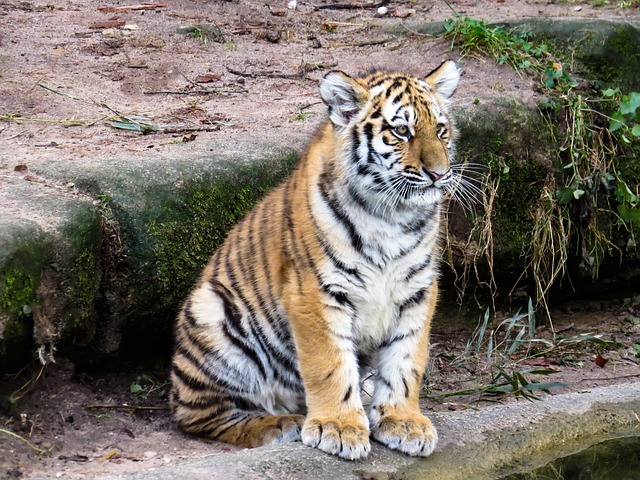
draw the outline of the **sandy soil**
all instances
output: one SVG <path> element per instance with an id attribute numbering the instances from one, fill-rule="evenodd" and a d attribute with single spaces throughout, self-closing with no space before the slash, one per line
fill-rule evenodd
<path id="1" fill-rule="evenodd" d="M 412 33 L 414 23 L 449 19 L 451 11 L 443 1 L 387 1 L 388 13 L 381 16 L 364 1 L 359 8 L 342 9 L 328 8 L 335 0 L 298 1 L 296 10 L 288 9 L 286 0 L 252 1 L 185 0 L 141 10 L 126 9 L 136 2 L 59 0 L 55 2 L 0 0 L 0 174 L 36 157 L 88 163 L 95 157 L 167 150 L 185 142 L 202 142 L 264 130 L 273 138 L 285 141 L 291 130 L 310 132 L 325 112 L 317 94 L 318 80 L 327 70 L 337 68 L 353 74 L 376 66 L 425 74 L 445 58 L 458 58 L 447 41 Z M 35 364 L 0 380 L 2 397 L 12 391 L 18 402 L 0 409 L 0 478 L 25 478 L 39 473 L 77 479 L 89 474 L 148 470 L 187 457 L 235 449 L 229 446 L 187 437 L 174 430 L 166 405 L 166 354 L 156 362 L 124 363 L 107 372 L 82 372 L 63 359 L 43 370 Z M 612 342 L 603 347 L 587 342 L 537 357 L 520 353 L 508 360 L 527 368 L 558 370 L 553 375 L 533 377 L 543 381 L 564 381 L 571 390 L 638 379 L 638 357 L 633 345 L 640 343 L 637 303 L 622 300 L 554 313 L 555 328 L 568 337 L 584 332 L 600 333 Z M 424 407 L 453 410 L 482 404 L 480 394 L 447 398 L 441 394 L 488 383 L 488 371 L 473 356 L 455 364 L 473 330 L 449 325 L 443 320 L 436 325 L 429 388 Z M 576 2 L 495 0 L 452 2 L 458 13 L 490 21 L 504 21 L 533 16 L 613 17 L 638 14 L 638 10 L 595 7 Z M 459 106 L 506 93 L 536 99 L 532 86 L 512 71 L 481 59 L 464 60 L 464 78 L 456 99 Z M 401 23 L 407 27 L 407 37 L 397 38 L 385 33 L 385 27 Z M 122 129 L 132 121 L 149 127 L 149 135 Z M 180 26 L 201 25 L 192 34 L 178 33 Z M 595 363 L 598 354 L 608 361 L 602 368 Z"/>
<path id="2" fill-rule="evenodd" d="M 205 142 L 223 136 L 268 130 L 271 137 L 285 141 L 290 130 L 311 131 L 324 111 L 317 94 L 318 79 L 329 69 L 340 69 L 353 74 L 377 67 L 426 73 L 446 58 L 458 59 L 447 41 L 413 33 L 412 25 L 448 19 L 453 14 L 444 1 L 395 0 L 387 3 L 388 13 L 381 16 L 368 0 L 362 2 L 367 8 L 327 9 L 335 0 L 298 1 L 295 11 L 287 8 L 288 0 L 248 1 L 185 0 L 143 10 L 127 9 L 137 2 L 59 0 L 55 2 L 0 0 L 0 149 L 13 155 L 0 155 L 0 169 L 10 169 L 35 157 L 90 161 L 93 156 L 125 155 L 132 152 L 163 151 L 180 142 Z M 452 2 L 459 14 L 491 21 L 508 21 L 520 18 L 542 16 L 611 17 L 637 15 L 637 8 L 617 9 L 609 5 L 595 7 L 572 1 L 514 0 Z M 466 59 L 462 84 L 456 99 L 458 106 L 491 96 L 513 93 L 526 97 L 535 95 L 513 71 L 483 60 Z M 153 134 L 143 135 L 112 126 L 114 121 L 125 121 L 124 117 L 149 125 Z M 386 27 L 404 24 L 408 35 L 401 39 L 385 33 Z M 192 34 L 179 33 L 180 27 L 200 25 Z"/>

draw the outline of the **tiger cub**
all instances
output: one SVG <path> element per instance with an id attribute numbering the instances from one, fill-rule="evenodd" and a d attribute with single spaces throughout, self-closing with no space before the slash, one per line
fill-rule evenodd
<path id="1" fill-rule="evenodd" d="M 245 447 L 296 441 L 348 459 L 361 459 L 370 452 L 370 437 L 387 446 L 415 456 L 428 456 L 436 447 L 437 431 L 420 410 L 418 399 L 428 357 L 429 330 L 438 292 L 438 241 L 442 198 L 452 192 L 459 176 L 449 164 L 454 154 L 453 131 L 447 105 L 458 84 L 460 71 L 454 62 L 446 61 L 425 78 L 381 72 L 355 79 L 339 71 L 329 72 L 320 83 L 320 95 L 328 107 L 328 120 L 319 128 L 291 177 L 264 199 L 230 233 L 224 244 L 215 252 L 178 315 L 172 367 L 172 408 L 178 424 L 184 431 Z M 360 388 L 363 372 L 371 372 L 375 389 L 366 412 L 361 399 Z"/>

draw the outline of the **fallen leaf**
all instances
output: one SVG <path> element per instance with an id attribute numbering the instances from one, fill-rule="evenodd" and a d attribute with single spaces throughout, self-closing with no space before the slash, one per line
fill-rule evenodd
<path id="1" fill-rule="evenodd" d="M 104 462 L 109 460 L 118 454 L 118 451 L 115 449 L 113 449 L 105 455 L 104 456 L 101 461 Z"/>
<path id="2" fill-rule="evenodd" d="M 598 354 L 595 358 L 594 360 L 597 366 L 604 368 L 606 364 L 607 364 L 609 360 L 605 358 Z"/>
<path id="3" fill-rule="evenodd" d="M 396 9 L 395 13 L 395 17 L 400 18 L 406 18 L 414 14 L 415 13 L 415 9 L 406 9 L 400 7 Z"/>
<path id="4" fill-rule="evenodd" d="M 116 20 L 108 20 L 106 21 L 96 22 L 90 25 L 89 29 L 103 30 L 117 28 L 122 27 L 126 24 L 124 21 Z"/>
<path id="5" fill-rule="evenodd" d="M 532 358 L 528 358 L 522 361 L 523 364 L 533 366 L 548 366 L 549 362 L 543 357 L 536 357 Z"/>
<path id="6" fill-rule="evenodd" d="M 570 324 L 560 327 L 556 328 L 555 331 L 556 334 L 559 333 L 567 331 L 573 328 L 575 324 L 574 323 L 570 323 Z"/>
<path id="7" fill-rule="evenodd" d="M 196 83 L 211 83 L 217 81 L 221 79 L 221 74 L 207 73 L 208 74 L 198 75 L 195 80 Z"/>
<path id="8" fill-rule="evenodd" d="M 286 16 L 287 12 L 287 9 L 274 7 L 268 5 L 268 9 L 269 8 L 271 14 L 275 16 Z"/>
<path id="9" fill-rule="evenodd" d="M 125 11 L 146 10 L 156 9 L 166 7 L 166 4 L 162 3 L 144 3 L 142 4 L 126 6 L 98 6 L 97 9 L 103 12 L 121 12 Z"/>
<path id="10" fill-rule="evenodd" d="M 19 164 L 14 167 L 14 171 L 17 172 L 22 172 L 27 171 L 28 168 L 26 164 Z"/>

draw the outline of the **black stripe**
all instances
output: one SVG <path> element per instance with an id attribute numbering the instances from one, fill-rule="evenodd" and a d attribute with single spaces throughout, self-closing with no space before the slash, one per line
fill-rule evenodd
<path id="1" fill-rule="evenodd" d="M 377 378 L 380 382 L 386 386 L 389 390 L 393 390 L 393 387 L 390 381 L 386 378 L 381 375 L 380 374 Z"/>
<path id="2" fill-rule="evenodd" d="M 231 372 L 231 378 L 244 380 L 238 369 L 231 365 L 215 351 L 211 350 L 202 344 L 193 334 L 188 328 L 184 327 L 183 332 L 187 337 L 193 348 L 197 349 L 200 357 L 209 357 L 209 360 L 202 361 L 189 351 L 183 346 L 179 346 L 177 352 L 193 364 L 196 369 L 207 376 L 213 384 L 219 385 L 231 391 L 236 391 L 243 388 L 242 385 L 233 385 L 228 381 L 210 368 L 211 361 L 217 362 L 217 370 L 226 374 L 228 379 Z"/>
<path id="3" fill-rule="evenodd" d="M 180 406 L 192 410 L 207 410 L 216 405 L 219 405 L 221 402 L 219 397 L 213 396 L 207 396 L 200 399 L 192 401 L 186 401 L 179 398 L 175 400 Z"/>
<path id="4" fill-rule="evenodd" d="M 387 348 L 395 343 L 411 337 L 415 335 L 418 331 L 419 330 L 412 330 L 408 332 L 407 333 L 395 335 L 395 336 L 389 339 L 384 340 L 379 346 L 378 348 L 381 349 Z"/>
<path id="5" fill-rule="evenodd" d="M 255 350 L 252 345 L 248 345 L 246 342 L 239 338 L 234 335 L 229 328 L 227 323 L 222 324 L 222 332 L 233 345 L 239 350 L 255 364 L 263 378 L 267 378 L 266 370 Z"/>
<path id="6" fill-rule="evenodd" d="M 414 293 L 412 296 L 399 305 L 398 312 L 398 319 L 402 316 L 405 309 L 413 305 L 420 303 L 424 298 L 428 288 L 423 288 Z"/>
<path id="7" fill-rule="evenodd" d="M 353 391 L 353 388 L 350 384 L 345 395 L 342 401 L 345 402 L 349 401 L 352 395 Z"/>
<path id="8" fill-rule="evenodd" d="M 293 217 L 292 206 L 289 196 L 290 192 L 296 189 L 297 185 L 297 175 L 291 178 L 291 184 L 286 187 L 283 196 L 283 213 L 286 224 L 286 228 L 283 234 L 283 246 L 289 245 L 291 250 L 290 253 L 293 258 L 293 265 L 292 267 L 296 275 L 298 291 L 300 292 L 303 282 L 298 264 L 300 261 L 300 254 L 297 247 L 296 228 Z M 289 234 L 289 238 L 287 242 L 285 238 L 287 233 Z"/>
<path id="9" fill-rule="evenodd" d="M 191 311 L 191 301 L 187 301 L 184 306 L 182 311 L 185 318 L 188 324 L 192 327 L 197 327 L 198 325 Z"/>
<path id="10" fill-rule="evenodd" d="M 231 405 L 220 405 L 219 407 L 207 415 L 203 417 L 197 418 L 187 423 L 181 424 L 181 427 L 186 430 L 215 421 L 215 420 L 220 418 L 221 415 L 228 411 L 236 409 Z M 198 429 L 198 433 L 204 434 L 208 434 L 212 430 L 218 427 L 215 426 L 210 427 Z M 217 421 L 214 425 L 218 425 Z"/>
<path id="11" fill-rule="evenodd" d="M 179 354 L 191 363 L 195 368 L 197 370 L 206 375 L 213 384 L 220 385 L 230 390 L 234 389 L 230 384 L 223 379 L 215 375 L 208 369 L 205 366 L 200 360 L 184 347 L 178 347 L 177 352 Z M 205 387 L 206 390 L 210 390 L 212 387 Z M 199 384 L 195 384 L 196 387 L 200 386 Z M 181 370 L 176 370 L 177 372 Z"/>
<path id="12" fill-rule="evenodd" d="M 433 219 L 437 217 L 438 209 L 437 205 L 430 205 L 420 212 L 420 215 L 415 218 L 406 224 L 403 225 L 402 228 L 403 233 L 421 233 L 432 228 Z"/>
<path id="13" fill-rule="evenodd" d="M 327 187 L 324 183 L 320 183 L 320 190 L 322 198 L 330 209 L 335 219 L 344 226 L 350 238 L 351 244 L 356 251 L 361 254 L 363 253 L 363 240 L 356 230 L 354 225 L 343 210 L 336 199 L 330 197 Z"/>
<path id="14" fill-rule="evenodd" d="M 409 387 L 406 378 L 403 377 L 402 379 L 405 390 L 405 398 L 408 398 L 409 396 Z"/>
<path id="15" fill-rule="evenodd" d="M 359 161 L 359 154 L 360 140 L 358 131 L 354 128 L 351 133 L 351 144 L 352 142 L 350 154 L 349 156 L 352 164 L 357 164 Z"/>
<path id="16" fill-rule="evenodd" d="M 322 249 L 324 253 L 336 268 L 359 282 L 357 286 L 364 287 L 364 282 L 360 273 L 357 268 L 349 267 L 340 260 L 337 257 L 328 241 L 321 235 L 322 233 L 320 228 L 309 204 L 307 206 L 315 232 L 315 237 Z"/>
<path id="17" fill-rule="evenodd" d="M 346 293 L 341 291 L 336 291 L 332 289 L 335 285 L 321 283 L 321 287 L 324 292 L 336 300 L 336 302 L 342 306 L 346 306 L 352 310 L 355 310 L 354 304 L 351 301 Z"/>
<path id="18" fill-rule="evenodd" d="M 239 338 L 243 338 L 246 337 L 246 332 L 242 324 L 242 317 L 241 313 L 233 301 L 233 295 L 229 289 L 217 280 L 211 278 L 210 284 L 214 293 L 218 295 L 222 301 L 226 323 L 231 327 Z"/>
<path id="19" fill-rule="evenodd" d="M 189 375 L 181 369 L 174 362 L 172 372 L 185 384 L 192 390 L 200 392 L 205 391 L 211 390 L 211 386 Z"/>
<path id="20" fill-rule="evenodd" d="M 404 282 L 408 282 L 410 280 L 417 274 L 429 267 L 431 264 L 431 255 L 429 254 L 422 263 L 413 266 L 407 273 L 404 279 Z"/>
<path id="21" fill-rule="evenodd" d="M 370 147 L 371 146 L 371 142 L 374 136 L 373 133 L 373 124 L 371 123 L 365 123 L 363 127 L 362 126 L 363 133 L 367 141 L 367 145 Z"/>
<path id="22" fill-rule="evenodd" d="M 240 411 L 224 419 L 225 423 L 214 428 L 210 431 L 210 435 L 214 438 L 219 438 L 225 434 L 228 431 L 234 427 L 253 418 L 252 416 L 245 412 Z M 216 431 L 219 427 L 224 427 L 220 430 Z"/>

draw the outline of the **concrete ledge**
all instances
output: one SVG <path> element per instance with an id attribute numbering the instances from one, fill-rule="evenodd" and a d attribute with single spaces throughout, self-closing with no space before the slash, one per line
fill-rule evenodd
<path id="1" fill-rule="evenodd" d="M 398 454 L 375 443 L 369 458 L 360 462 L 349 462 L 297 443 L 266 447 L 234 453 L 213 455 L 184 461 L 175 465 L 135 474 L 98 477 L 104 480 L 144 480 L 148 479 L 161 480 L 186 479 L 196 480 L 265 479 L 299 480 L 306 479 L 419 479 L 458 480 L 498 478 L 511 473 L 524 472 L 606 440 L 640 433 L 640 382 L 637 382 L 550 397 L 535 402 L 523 401 L 471 411 L 444 413 L 435 413 L 430 416 L 439 430 L 440 442 L 435 454 L 425 460 Z"/>

